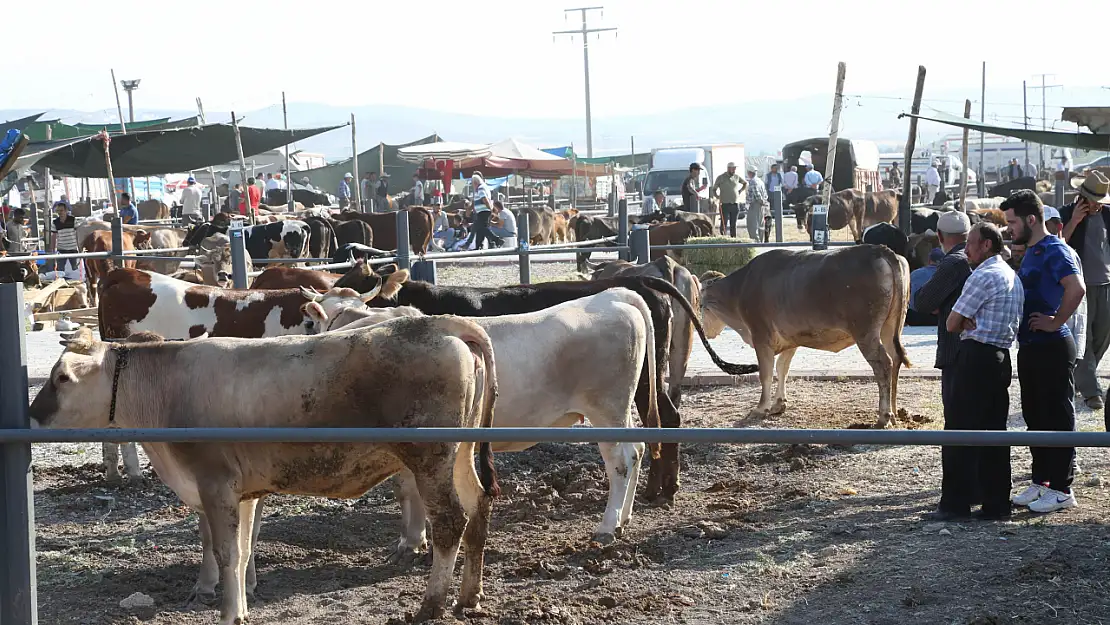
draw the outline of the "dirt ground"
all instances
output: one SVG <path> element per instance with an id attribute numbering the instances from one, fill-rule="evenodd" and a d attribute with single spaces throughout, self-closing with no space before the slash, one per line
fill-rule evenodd
<path id="1" fill-rule="evenodd" d="M 471 624 L 577 623 L 976 624 L 1110 623 L 1110 532 L 1104 524 L 1109 505 L 1099 477 L 1110 470 L 1110 454 L 1081 449 L 1078 509 L 1047 516 L 1018 513 L 1012 522 L 931 524 L 921 519 L 937 502 L 940 476 L 937 448 L 701 445 L 684 447 L 684 486 L 673 508 L 654 508 L 638 501 L 630 527 L 616 543 L 604 548 L 589 540 L 605 506 L 606 486 L 600 455 L 592 445 L 542 444 L 526 452 L 496 456 L 505 494 L 495 505 L 486 569 L 486 597 L 482 610 L 464 617 Z M 214 624 L 215 609 L 184 606 L 200 564 L 196 517 L 148 471 L 145 484 L 112 487 L 101 480 L 98 445 L 36 445 L 35 476 L 40 622 L 47 624 Z M 428 572 L 427 561 L 410 568 L 384 563 L 398 533 L 399 513 L 390 488 L 380 487 L 356 502 L 272 496 L 260 537 L 258 599 L 252 603 L 252 623 L 400 623 L 417 609 Z M 795 381 L 790 385 L 791 403 L 785 415 L 756 423 L 740 419 L 758 398 L 758 387 L 740 386 L 687 392 L 683 409 L 686 426 L 848 427 L 872 421 L 876 389 L 868 383 Z M 939 427 L 939 384 L 933 380 L 904 380 L 900 386 L 900 404 L 907 412 L 903 427 Z M 153 597 L 154 608 L 123 609 L 118 602 L 137 591 Z M 1026 449 L 1013 450 L 1015 481 L 1028 479 L 1029 457 Z M 1083 410 L 1083 429 L 1098 429 L 1102 415 Z"/>

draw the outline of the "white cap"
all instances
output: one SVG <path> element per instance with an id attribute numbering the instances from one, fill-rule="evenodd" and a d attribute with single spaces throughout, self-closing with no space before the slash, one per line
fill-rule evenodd
<path id="1" fill-rule="evenodd" d="M 1051 219 L 1055 219 L 1062 220 L 1061 215 L 1059 211 L 1054 207 L 1045 205 L 1043 208 L 1043 217 L 1045 222 Z"/>
<path id="2" fill-rule="evenodd" d="M 967 234 L 970 230 L 970 221 L 966 214 L 962 212 L 953 210 L 953 211 L 946 212 L 939 216 L 937 224 L 938 231 L 947 234 Z"/>
<path id="3" fill-rule="evenodd" d="M 731 162 L 731 161 L 727 163 L 727 168 L 735 168 L 736 166 L 735 162 Z"/>

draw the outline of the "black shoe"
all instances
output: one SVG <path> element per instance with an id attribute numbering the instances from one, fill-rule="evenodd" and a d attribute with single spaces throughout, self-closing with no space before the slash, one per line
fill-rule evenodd
<path id="1" fill-rule="evenodd" d="M 954 511 L 939 509 L 924 516 L 925 520 L 935 522 L 944 522 L 969 519 L 972 516 L 970 510 L 964 511 Z"/>
<path id="2" fill-rule="evenodd" d="M 974 513 L 973 516 L 976 520 L 985 521 L 1009 521 L 1012 517 L 1012 511 L 1008 509 L 1006 510 L 980 510 Z"/>

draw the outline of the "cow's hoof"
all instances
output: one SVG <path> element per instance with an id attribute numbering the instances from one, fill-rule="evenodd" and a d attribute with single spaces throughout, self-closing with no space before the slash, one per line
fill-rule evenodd
<path id="1" fill-rule="evenodd" d="M 616 535 L 613 533 L 603 532 L 599 532 L 594 534 L 592 541 L 604 545 L 608 545 L 613 544 L 616 540 Z"/>
<path id="2" fill-rule="evenodd" d="M 464 610 L 480 610 L 481 608 L 480 604 L 484 597 L 484 593 L 477 593 L 472 596 L 466 597 L 460 596 L 459 600 L 456 603 L 454 609 L 455 613 L 460 613 Z"/>
<path id="3" fill-rule="evenodd" d="M 773 404 L 767 413 L 767 415 L 779 415 L 785 412 L 786 408 L 786 401 L 783 399 L 777 399 Z"/>
<path id="4" fill-rule="evenodd" d="M 200 591 L 194 587 L 186 601 L 186 608 L 193 609 L 204 609 L 214 607 L 218 600 L 215 591 Z"/>
<path id="5" fill-rule="evenodd" d="M 754 420 L 763 419 L 770 415 L 769 411 L 756 408 L 750 411 L 747 416 L 747 420 Z"/>
<path id="6" fill-rule="evenodd" d="M 117 471 L 119 470 L 113 471 L 110 470 L 106 472 L 105 480 L 110 484 L 120 484 L 123 480 L 123 476 Z"/>
<path id="7" fill-rule="evenodd" d="M 888 412 L 883 415 L 880 415 L 876 423 L 876 429 L 886 429 L 894 426 L 895 421 L 895 417 L 893 413 Z"/>
<path id="8" fill-rule="evenodd" d="M 417 547 L 413 547 L 404 540 L 400 540 L 392 552 L 387 559 L 387 563 L 391 565 L 399 565 L 407 568 L 415 565 L 426 551 L 426 542 Z"/>
<path id="9" fill-rule="evenodd" d="M 429 605 L 426 601 L 413 618 L 413 623 L 421 623 L 442 618 L 446 612 L 442 605 Z"/>

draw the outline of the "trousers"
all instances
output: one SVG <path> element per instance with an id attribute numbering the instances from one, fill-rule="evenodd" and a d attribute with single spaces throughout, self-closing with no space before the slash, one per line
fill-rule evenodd
<path id="1" fill-rule="evenodd" d="M 1012 376 L 1012 368 L 1009 350 L 971 340 L 963 340 L 954 366 L 946 367 L 943 372 L 953 371 L 950 381 L 950 400 L 945 407 L 945 430 L 1006 430 L 1009 411 L 1009 388 Z M 1001 513 L 1009 510 L 1011 481 L 1010 451 L 1008 447 L 943 446 L 942 451 L 942 491 L 940 509 L 950 512 L 967 513 L 972 505 L 981 502 L 984 513 Z"/>
<path id="2" fill-rule="evenodd" d="M 1086 286 L 1087 320 L 1086 345 L 1083 358 L 1077 362 L 1074 377 L 1077 391 L 1085 399 L 1103 395 L 1103 391 L 1097 378 L 1097 367 L 1110 346 L 1110 285 Z"/>
<path id="3" fill-rule="evenodd" d="M 1070 336 L 1021 345 L 1018 354 L 1018 372 L 1021 389 L 1022 414 L 1029 430 L 1050 431 L 1074 431 L 1075 423 L 1073 371 L 1075 367 L 1075 346 Z M 1075 448 L 1055 448 L 1031 447 L 1032 463 L 1032 481 L 1064 493 L 1069 492 L 1074 477 L 1073 472 Z"/>
<path id="4" fill-rule="evenodd" d="M 761 242 L 764 223 L 764 204 L 761 202 L 751 201 L 748 212 L 745 218 L 749 237 L 753 242 Z"/>
<path id="5" fill-rule="evenodd" d="M 736 236 L 736 225 L 739 215 L 739 205 L 736 203 L 722 203 L 721 207 L 722 209 L 723 220 L 720 225 L 720 229 L 723 234 L 727 222 L 729 236 L 735 238 Z"/>

